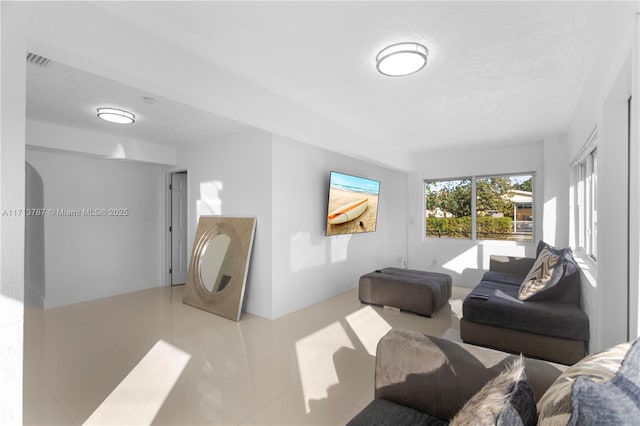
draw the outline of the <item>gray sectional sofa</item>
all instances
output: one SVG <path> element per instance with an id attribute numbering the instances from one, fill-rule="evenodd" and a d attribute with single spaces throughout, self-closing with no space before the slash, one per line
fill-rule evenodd
<path id="1" fill-rule="evenodd" d="M 461 337 L 464 342 L 499 349 L 532 357 L 570 365 L 583 358 L 587 352 L 589 337 L 589 321 L 580 306 L 580 286 L 578 273 L 573 273 L 567 276 L 545 296 L 544 300 L 519 300 L 518 295 L 522 282 L 534 264 L 536 259 L 500 256 L 490 256 L 490 271 L 486 272 L 481 281 L 466 298 L 463 304 L 463 317 L 460 324 Z"/>
<path id="2" fill-rule="evenodd" d="M 601 352 L 590 355 L 570 367 L 546 361 L 524 358 L 525 381 L 531 391 L 523 393 L 517 391 L 527 388 L 520 383 L 504 389 L 503 397 L 497 398 L 495 381 L 519 357 L 503 352 L 429 336 L 413 331 L 392 329 L 379 342 L 376 355 L 374 386 L 374 400 L 349 422 L 347 426 L 429 425 L 433 426 L 482 424 L 555 426 L 568 424 L 593 426 L 610 425 L 636 425 L 640 416 L 640 375 L 638 368 L 640 361 L 640 339 L 620 344 Z M 475 421 L 461 421 L 460 413 L 466 411 Z M 513 419 L 513 407 L 521 419 Z"/>

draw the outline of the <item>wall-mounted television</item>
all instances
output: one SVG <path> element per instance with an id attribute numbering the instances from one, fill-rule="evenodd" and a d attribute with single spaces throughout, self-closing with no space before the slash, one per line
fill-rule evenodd
<path id="1" fill-rule="evenodd" d="M 332 171 L 330 177 L 328 208 L 326 227 L 326 236 L 352 233 L 375 232 L 377 224 L 377 217 L 380 182 L 375 180 L 350 175 Z"/>

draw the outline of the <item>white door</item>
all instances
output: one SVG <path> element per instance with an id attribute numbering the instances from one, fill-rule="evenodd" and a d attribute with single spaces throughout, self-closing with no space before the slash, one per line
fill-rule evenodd
<path id="1" fill-rule="evenodd" d="M 188 258 L 187 237 L 187 175 L 185 171 L 180 173 L 173 173 L 171 176 L 171 236 L 171 285 L 185 284 L 188 269 L 187 258 Z"/>

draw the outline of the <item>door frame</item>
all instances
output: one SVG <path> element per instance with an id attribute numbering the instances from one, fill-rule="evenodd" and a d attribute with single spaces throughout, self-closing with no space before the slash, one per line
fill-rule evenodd
<path id="1" fill-rule="evenodd" d="M 162 182 L 163 190 L 162 192 L 164 200 L 164 209 L 163 213 L 164 217 L 163 224 L 164 246 L 164 253 L 162 265 L 162 274 L 164 286 L 172 286 L 171 275 L 169 271 L 172 265 L 172 237 L 169 228 L 172 223 L 171 216 L 172 212 L 171 197 L 171 192 L 170 185 L 172 181 L 172 175 L 176 173 L 186 172 L 187 176 L 187 186 L 189 189 L 191 184 L 188 169 L 186 168 L 170 168 L 165 171 Z M 190 206 L 188 201 L 187 204 L 187 215 L 190 216 Z M 188 246 L 186 250 L 190 250 Z"/>

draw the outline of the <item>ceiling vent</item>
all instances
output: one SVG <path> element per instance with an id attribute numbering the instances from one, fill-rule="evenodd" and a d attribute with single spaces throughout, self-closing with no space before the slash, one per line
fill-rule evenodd
<path id="1" fill-rule="evenodd" d="M 36 65 L 44 67 L 48 65 L 50 63 L 50 59 L 49 59 L 45 57 L 28 52 L 27 51 L 26 61 L 30 63 Z"/>

